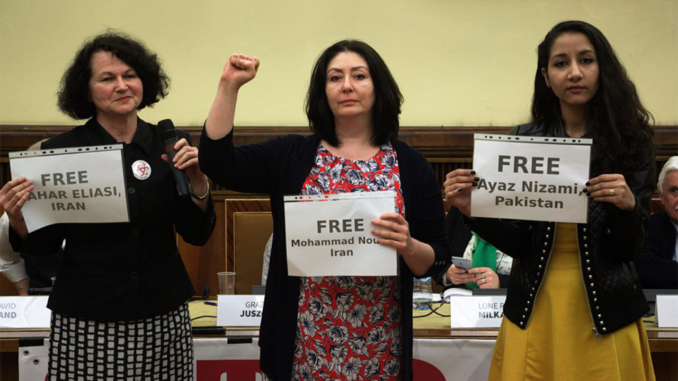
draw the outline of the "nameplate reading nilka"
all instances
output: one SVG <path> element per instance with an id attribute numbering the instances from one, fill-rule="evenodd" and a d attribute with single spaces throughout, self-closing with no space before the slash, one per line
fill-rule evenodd
<path id="1" fill-rule="evenodd" d="M 218 295 L 217 318 L 217 326 L 228 326 L 233 327 L 242 326 L 251 327 L 249 326 L 257 327 L 260 325 L 264 302 L 264 295 Z"/>
<path id="2" fill-rule="evenodd" d="M 51 311 L 46 307 L 48 296 L 16 296 L 12 297 L 0 297 L 0 329 L 15 329 L 38 328 L 50 328 L 50 323 Z"/>
<path id="3" fill-rule="evenodd" d="M 372 219 L 378 219 L 383 213 L 395 211 L 395 192 L 362 192 L 338 194 L 303 196 L 284 196 L 288 275 L 293 276 L 392 276 L 397 275 L 397 255 L 395 249 L 377 243 L 378 237 L 371 231 L 378 227 L 372 224 Z"/>
<path id="4" fill-rule="evenodd" d="M 501 324 L 503 316 L 503 310 L 506 296 L 451 296 L 449 300 L 450 304 L 451 328 L 498 328 Z"/>

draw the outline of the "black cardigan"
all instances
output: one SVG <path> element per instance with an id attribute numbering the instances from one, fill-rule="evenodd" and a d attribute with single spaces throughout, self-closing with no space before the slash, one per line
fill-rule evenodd
<path id="1" fill-rule="evenodd" d="M 299 278 L 287 276 L 283 195 L 299 195 L 303 183 L 311 170 L 320 140 L 315 134 L 308 137 L 291 135 L 237 148 L 233 147 L 233 132 L 219 140 L 211 140 L 203 130 L 200 146 L 200 163 L 202 171 L 216 182 L 230 189 L 242 192 L 269 193 L 274 224 L 274 234 L 266 292 L 266 300 L 260 329 L 261 369 L 274 380 L 285 380 L 291 378 L 300 286 Z M 449 267 L 450 255 L 444 227 L 444 210 L 440 189 L 433 170 L 422 154 L 399 141 L 392 141 L 393 146 L 397 154 L 406 214 L 412 237 L 431 245 L 435 253 L 434 264 L 425 276 L 429 276 Z M 412 380 L 412 295 L 413 275 L 401 257 L 399 266 L 402 289 L 403 349 L 404 367 L 402 371 L 403 380 Z"/>

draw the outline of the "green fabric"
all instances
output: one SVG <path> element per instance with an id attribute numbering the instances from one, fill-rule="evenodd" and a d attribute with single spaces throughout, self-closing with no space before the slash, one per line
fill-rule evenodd
<path id="1" fill-rule="evenodd" d="M 472 255 L 472 268 L 483 267 L 491 268 L 496 274 L 496 263 L 497 257 L 496 248 L 492 245 L 478 236 L 475 232 L 472 232 L 476 239 L 474 245 Z M 470 289 L 480 288 L 475 282 L 470 282 L 466 284 Z"/>

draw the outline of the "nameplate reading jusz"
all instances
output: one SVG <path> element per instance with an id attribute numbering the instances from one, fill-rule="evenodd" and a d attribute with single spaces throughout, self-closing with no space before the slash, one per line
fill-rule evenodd
<path id="1" fill-rule="evenodd" d="M 491 135 L 475 134 L 475 142 L 473 164 L 479 180 L 472 194 L 472 216 L 478 217 L 502 218 L 528 220 L 582 223 L 587 222 L 587 212 L 588 198 L 584 192 L 585 184 L 589 179 L 589 162 L 592 139 L 553 138 L 505 135 Z"/>
<path id="2" fill-rule="evenodd" d="M 264 302 L 264 295 L 218 295 L 217 318 L 217 326 L 258 326 L 260 325 Z"/>
<path id="3" fill-rule="evenodd" d="M 395 211 L 395 192 L 368 192 L 310 196 L 285 196 L 286 239 L 289 276 L 391 276 L 397 274 L 397 256 L 394 249 L 379 244 L 375 235 L 371 232 L 375 227 L 370 220 L 378 218 L 383 213 Z"/>
<path id="4" fill-rule="evenodd" d="M 34 188 L 28 201 L 23 208 L 23 212 L 29 232 L 57 223 L 95 223 L 128 222 L 127 195 L 123 169 L 122 144 L 107 146 L 79 147 L 10 153 L 10 162 L 12 178 L 25 177 L 33 182 Z"/>

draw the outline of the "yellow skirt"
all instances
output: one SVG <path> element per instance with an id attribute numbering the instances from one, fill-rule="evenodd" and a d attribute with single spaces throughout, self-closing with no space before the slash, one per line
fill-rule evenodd
<path id="1" fill-rule="evenodd" d="M 490 370 L 489 380 L 550 380 L 579 380 L 632 381 L 655 380 L 647 335 L 641 319 L 615 332 L 597 338 L 592 330 L 594 326 L 588 306 L 576 244 L 576 225 L 562 223 L 557 225 L 554 247 L 543 284 L 538 294 L 531 320 L 525 331 L 504 317 L 497 339 Z"/>

